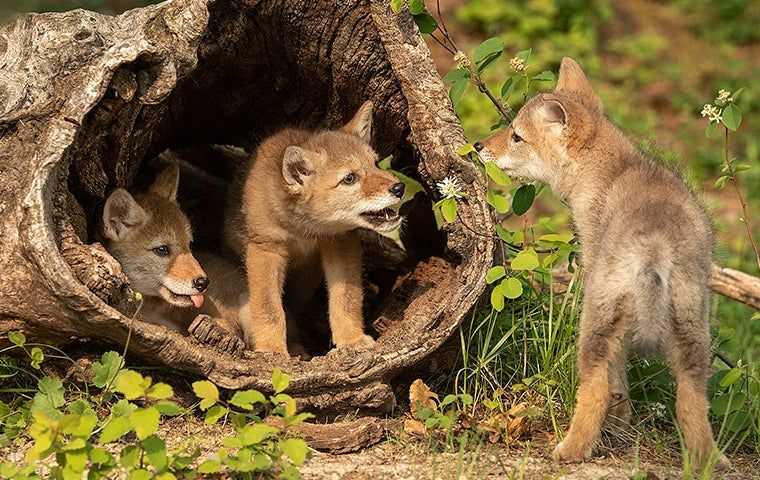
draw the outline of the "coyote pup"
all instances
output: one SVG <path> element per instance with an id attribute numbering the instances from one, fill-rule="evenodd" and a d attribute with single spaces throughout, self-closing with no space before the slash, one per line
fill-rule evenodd
<path id="1" fill-rule="evenodd" d="M 403 196 L 404 186 L 390 173 L 376 167 L 377 155 L 370 145 L 372 120 L 372 103 L 367 101 L 341 130 L 311 131 L 296 129 L 285 129 L 267 139 L 258 147 L 246 176 L 241 198 L 231 197 L 232 217 L 228 223 L 227 236 L 230 246 L 245 258 L 250 294 L 250 315 L 241 321 L 247 345 L 255 345 L 255 350 L 287 354 L 286 339 L 286 316 L 282 299 L 286 275 L 293 279 L 295 294 L 305 298 L 318 286 L 324 272 L 329 294 L 329 320 L 333 343 L 338 347 L 350 346 L 369 347 L 375 342 L 364 333 L 362 311 L 361 245 L 353 230 L 362 227 L 382 232 L 396 229 L 402 220 L 391 207 Z"/>
<path id="2" fill-rule="evenodd" d="M 106 200 L 98 234 L 107 251 L 120 262 L 134 289 L 142 293 L 144 297 L 142 312 L 143 319 L 185 333 L 196 315 L 205 314 L 214 317 L 217 324 L 232 334 L 238 334 L 237 313 L 245 301 L 246 287 L 242 274 L 226 261 L 213 255 L 200 256 L 215 282 L 210 283 L 209 278 L 191 251 L 192 233 L 190 223 L 176 202 L 180 168 L 173 163 L 162 171 L 146 193 L 133 196 L 124 189 L 116 189 Z"/>
<path id="3" fill-rule="evenodd" d="M 707 282 L 711 266 L 713 237 L 709 220 L 698 201 L 676 174 L 642 155 L 603 114 L 602 105 L 579 65 L 570 58 L 562 59 L 557 87 L 553 93 L 538 95 L 525 104 L 509 127 L 475 146 L 483 157 L 494 161 L 510 175 L 545 182 L 570 205 L 581 242 L 585 276 L 585 288 L 578 346 L 579 386 L 575 411 L 567 436 L 553 451 L 556 460 L 576 462 L 589 459 L 606 415 L 628 422 L 630 411 L 626 373 L 627 347 L 648 351 L 657 350 L 665 354 L 677 382 L 676 415 L 693 463 L 703 466 L 715 448 L 709 419 L 706 386 L 710 367 Z"/>

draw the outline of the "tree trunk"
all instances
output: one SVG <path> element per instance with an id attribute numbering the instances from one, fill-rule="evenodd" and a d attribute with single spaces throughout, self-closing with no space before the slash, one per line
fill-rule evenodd
<path id="1" fill-rule="evenodd" d="M 484 275 L 492 262 L 492 226 L 485 198 L 486 184 L 479 172 L 454 152 L 466 140 L 428 51 L 408 13 L 393 14 L 386 0 L 175 0 L 110 17 L 80 10 L 64 13 L 26 16 L 0 30 L 0 272 L 0 335 L 19 329 L 35 340 L 59 345 L 74 342 L 124 346 L 131 328 L 130 353 L 192 375 L 201 375 L 228 389 L 253 388 L 271 392 L 270 373 L 277 365 L 292 376 L 290 392 L 306 408 L 339 413 L 353 410 L 387 412 L 396 402 L 388 381 L 435 351 L 450 336 L 484 290 Z M 287 125 L 339 126 L 368 98 L 375 102 L 374 146 L 382 156 L 394 154 L 393 167 L 417 177 L 435 200 L 435 183 L 446 176 L 457 176 L 467 195 L 458 208 L 460 220 L 438 233 L 432 220 L 429 198 L 412 202 L 406 238 L 410 269 L 381 300 L 370 321 L 381 334 L 376 348 L 365 352 L 335 351 L 307 362 L 247 351 L 239 357 L 225 354 L 192 338 L 129 317 L 136 307 L 120 265 L 89 238 L 99 205 L 113 188 L 137 185 L 154 157 L 166 149 L 200 149 L 209 144 L 231 144 L 251 150 L 260 139 Z M 224 188 L 233 175 L 232 164 L 212 165 Z"/>

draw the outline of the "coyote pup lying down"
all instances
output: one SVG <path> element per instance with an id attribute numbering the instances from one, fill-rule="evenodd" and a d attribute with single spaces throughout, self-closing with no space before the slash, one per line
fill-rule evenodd
<path id="1" fill-rule="evenodd" d="M 214 317 L 216 323 L 232 334 L 240 336 L 237 323 L 238 311 L 246 301 L 246 287 L 242 272 L 225 260 L 210 254 L 198 255 L 209 271 L 208 276 L 191 251 L 192 233 L 190 223 L 176 202 L 180 168 L 173 163 L 162 171 L 146 193 L 133 196 L 124 189 L 116 189 L 106 200 L 98 234 L 108 252 L 120 262 L 134 289 L 142 293 L 144 297 L 142 312 L 143 319 L 185 333 L 193 320 L 201 313 Z"/>
<path id="2" fill-rule="evenodd" d="M 247 173 L 241 199 L 233 193 L 230 203 L 232 211 L 226 234 L 230 246 L 245 258 L 250 295 L 249 315 L 241 321 L 247 345 L 255 345 L 255 350 L 287 354 L 286 337 L 286 315 L 282 299 L 287 274 L 293 282 L 293 291 L 302 301 L 309 298 L 321 281 L 323 270 L 329 294 L 329 320 L 333 343 L 338 347 L 369 347 L 375 342 L 363 331 L 361 249 L 359 238 L 351 231 L 361 227 L 387 232 L 398 227 L 402 219 L 391 207 L 403 196 L 404 186 L 390 173 L 376 167 L 377 155 L 370 145 L 372 120 L 372 104 L 367 101 L 341 130 L 310 131 L 298 129 L 285 129 L 265 140 L 258 148 Z M 298 299 L 289 299 L 289 311 Z"/>
<path id="3" fill-rule="evenodd" d="M 554 93 L 538 95 L 526 103 L 509 127 L 474 146 L 484 158 L 493 160 L 510 175 L 544 182 L 569 203 L 581 241 L 585 284 L 577 357 L 580 380 L 575 411 L 567 436 L 553 451 L 556 460 L 582 461 L 590 457 L 606 416 L 627 421 L 630 415 L 626 369 L 627 347 L 664 352 L 677 382 L 676 415 L 694 466 L 703 466 L 715 449 L 709 418 L 706 387 L 710 366 L 707 283 L 710 270 L 713 239 L 710 222 L 698 201 L 676 174 L 642 155 L 603 114 L 601 103 L 578 64 L 570 58 L 563 59 Z"/>

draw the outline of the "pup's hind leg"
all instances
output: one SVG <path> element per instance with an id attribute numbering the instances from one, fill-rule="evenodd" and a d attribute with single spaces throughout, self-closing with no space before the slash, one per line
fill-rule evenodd
<path id="1" fill-rule="evenodd" d="M 706 393 L 710 362 L 709 340 L 709 329 L 706 317 L 706 307 L 697 295 L 687 295 L 687 288 L 680 289 L 681 298 L 674 298 L 673 340 L 667 349 L 667 356 L 677 384 L 676 401 L 676 415 L 690 458 L 690 465 L 700 472 L 710 458 L 715 446 L 711 427 L 708 420 L 709 405 Z M 721 456 L 718 460 L 722 463 L 726 460 Z M 691 304 L 686 302 L 691 299 Z"/>
<path id="2" fill-rule="evenodd" d="M 617 355 L 615 355 L 609 364 L 609 376 L 610 402 L 609 411 L 607 417 L 607 424 L 613 427 L 624 428 L 630 423 L 631 411 L 631 407 L 629 395 L 629 385 L 627 377 L 627 364 L 628 356 L 625 348 L 621 348 Z"/>
<path id="3" fill-rule="evenodd" d="M 610 386 L 611 362 L 620 356 L 623 348 L 623 337 L 630 323 L 630 303 L 625 296 L 611 305 L 596 305 L 589 299 L 587 290 L 587 297 L 584 303 L 581 321 L 579 342 L 578 364 L 580 383 L 576 397 L 576 405 L 570 427 L 565 438 L 554 450 L 553 457 L 557 461 L 579 462 L 589 458 L 597 441 L 610 404 Z"/>

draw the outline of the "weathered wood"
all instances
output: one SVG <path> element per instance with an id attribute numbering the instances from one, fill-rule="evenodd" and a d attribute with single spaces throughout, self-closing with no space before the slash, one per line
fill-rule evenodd
<path id="1" fill-rule="evenodd" d="M 0 272 L 0 335 L 19 329 L 37 341 L 60 344 L 85 340 L 105 346 L 123 346 L 131 328 L 130 354 L 194 375 L 205 376 L 225 389 L 254 388 L 271 392 L 270 373 L 277 366 L 291 374 L 290 392 L 303 408 L 332 412 L 385 412 L 396 402 L 388 381 L 440 348 L 484 290 L 484 276 L 492 260 L 492 228 L 482 175 L 454 152 L 466 140 L 429 53 L 408 13 L 393 14 L 385 0 L 173 0 L 111 17 L 83 11 L 25 16 L 0 30 Z M 467 195 L 458 208 L 461 221 L 447 226 L 444 233 L 435 232 L 429 199 L 413 202 L 406 227 L 407 257 L 380 241 L 385 263 L 405 259 L 411 271 L 377 309 L 385 327 L 374 349 L 366 351 L 339 350 L 306 362 L 270 354 L 239 353 L 239 345 L 228 343 L 210 346 L 157 325 L 129 319 L 136 303 L 117 263 L 86 238 L 103 200 L 112 188 L 136 185 L 155 156 L 169 148 L 231 143 L 250 151 L 261 139 L 281 127 L 294 124 L 327 127 L 339 125 L 367 98 L 375 103 L 373 143 L 380 155 L 394 154 L 393 166 L 418 177 L 435 198 L 435 182 L 446 176 L 458 176 Z M 235 169 L 224 163 L 214 165 L 212 174 L 229 182 Z M 199 321 L 196 334 L 209 342 L 222 337 Z M 209 166 L 200 157 L 189 161 L 201 169 Z"/>
<path id="2" fill-rule="evenodd" d="M 365 417 L 350 421 L 344 421 L 325 424 L 304 423 L 291 428 L 313 448 L 317 450 L 338 454 L 351 453 L 362 449 L 380 442 L 385 438 L 387 421 L 371 417 Z M 285 427 L 284 421 L 277 417 L 268 417 L 264 420 L 271 425 L 281 428 Z"/>

